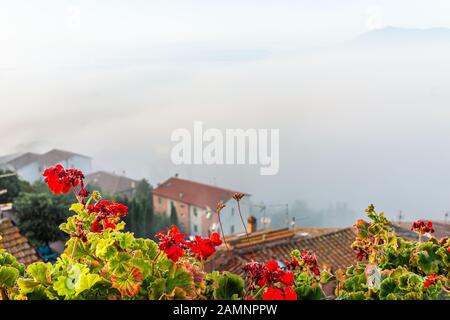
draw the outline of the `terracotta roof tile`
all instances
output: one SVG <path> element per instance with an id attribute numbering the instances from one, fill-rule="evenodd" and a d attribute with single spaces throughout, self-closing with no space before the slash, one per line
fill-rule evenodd
<path id="1" fill-rule="evenodd" d="M 4 249 L 11 254 L 15 256 L 18 261 L 27 265 L 41 260 L 35 248 L 31 245 L 26 237 L 21 234 L 18 228 L 10 218 L 0 219 L 0 248 Z"/>
<path id="2" fill-rule="evenodd" d="M 297 249 L 301 250 L 306 249 L 313 251 L 317 255 L 318 262 L 321 266 L 335 270 L 348 267 L 356 262 L 354 253 L 350 246 L 354 240 L 355 236 L 352 228 L 348 228 L 336 230 L 323 229 L 322 233 L 316 228 L 316 234 L 300 235 L 305 233 L 298 230 L 279 229 L 281 230 L 272 230 L 266 235 L 267 239 L 263 241 L 258 240 L 254 242 L 255 238 L 253 234 L 245 246 L 245 237 L 236 245 L 234 238 L 229 241 L 230 250 L 226 250 L 224 247 L 218 251 L 207 267 L 210 270 L 228 271 L 243 275 L 242 268 L 244 264 L 253 260 L 263 262 L 274 259 L 283 262 L 287 261 L 292 250 Z M 264 233 L 260 233 L 257 237 L 261 237 Z"/>
<path id="3" fill-rule="evenodd" d="M 233 194 L 239 191 L 230 190 L 196 182 L 175 177 L 171 177 L 166 181 L 153 190 L 153 194 L 166 198 L 179 201 L 202 208 L 208 207 L 213 210 L 214 210 L 217 204 L 221 201 L 225 202 L 232 198 Z"/>

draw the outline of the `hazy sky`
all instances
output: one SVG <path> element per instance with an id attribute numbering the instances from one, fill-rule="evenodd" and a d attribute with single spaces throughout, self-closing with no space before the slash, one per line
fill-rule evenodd
<path id="1" fill-rule="evenodd" d="M 122 171 L 135 178 L 147 177 L 153 185 L 178 171 L 182 176 L 248 192 L 267 203 L 304 200 L 319 208 L 336 201 L 345 201 L 359 213 L 370 201 L 393 216 L 402 208 L 406 218 L 424 216 L 442 217 L 445 210 L 450 209 L 449 139 L 450 135 L 450 57 L 446 43 L 437 43 L 437 48 L 416 44 L 395 49 L 354 47 L 360 34 L 389 25 L 404 28 L 450 28 L 450 3 L 446 1 L 186 1 L 38 1 L 0 1 L 0 83 L 1 133 L 0 154 L 22 151 L 44 151 L 57 147 L 93 156 L 95 169 Z M 222 167 L 190 166 L 176 167 L 170 163 L 170 133 L 177 128 L 192 128 L 193 120 L 202 120 L 207 127 L 224 128 L 279 128 L 281 135 L 281 154 L 280 173 L 273 177 L 259 177 L 259 168 L 242 166 Z"/>

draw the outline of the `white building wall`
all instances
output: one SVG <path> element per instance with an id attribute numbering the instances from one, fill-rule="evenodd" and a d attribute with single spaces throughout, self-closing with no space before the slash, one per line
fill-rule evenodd
<path id="1" fill-rule="evenodd" d="M 239 215 L 236 201 L 233 199 L 231 199 L 225 203 L 226 207 L 222 210 L 221 215 L 221 219 L 224 232 L 225 235 L 240 233 L 245 233 L 245 229 L 247 222 L 248 217 L 251 215 L 251 202 L 248 197 L 244 197 L 240 202 L 241 211 L 245 225 L 244 226 Z"/>
<path id="2" fill-rule="evenodd" d="M 24 180 L 30 183 L 32 183 L 36 181 L 41 181 L 43 178 L 42 174 L 43 172 L 39 170 L 39 166 L 37 162 L 33 162 L 23 167 L 16 171 L 19 177 Z"/>

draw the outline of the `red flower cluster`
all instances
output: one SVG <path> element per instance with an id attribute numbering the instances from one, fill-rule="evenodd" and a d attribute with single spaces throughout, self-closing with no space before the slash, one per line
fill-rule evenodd
<path id="1" fill-rule="evenodd" d="M 299 263 L 297 259 L 294 258 L 290 261 L 286 261 L 286 268 L 289 270 L 295 270 L 299 265 Z"/>
<path id="2" fill-rule="evenodd" d="M 411 228 L 411 230 L 412 230 L 422 235 L 430 233 L 434 233 L 433 223 L 430 221 L 428 221 L 418 220 L 414 222 Z"/>
<path id="3" fill-rule="evenodd" d="M 363 238 L 356 236 L 355 241 L 352 245 L 351 248 L 356 251 L 356 256 L 357 260 L 362 261 L 368 259 L 369 257 L 372 253 L 374 249 L 376 241 L 375 237 L 373 235 L 369 235 Z M 378 244 L 382 244 L 383 240 L 382 239 L 378 239 Z"/>
<path id="4" fill-rule="evenodd" d="M 159 249 L 165 252 L 169 259 L 173 261 L 173 262 L 177 262 L 179 258 L 183 255 L 185 251 L 188 247 L 187 242 L 183 239 L 187 234 L 180 233 L 178 228 L 174 225 L 172 225 L 171 229 L 168 230 L 167 233 L 161 232 L 158 233 L 154 236 L 160 241 L 159 245 Z"/>
<path id="5" fill-rule="evenodd" d="M 429 275 L 425 278 L 424 285 L 427 289 L 430 285 L 433 285 L 437 283 L 438 279 L 438 278 L 435 274 L 431 274 Z"/>
<path id="6" fill-rule="evenodd" d="M 317 259 L 315 254 L 308 250 L 303 250 L 301 253 L 301 259 L 304 265 L 310 270 L 314 273 L 314 275 L 318 276 L 320 275 L 320 271 L 318 266 Z"/>
<path id="7" fill-rule="evenodd" d="M 244 265 L 244 270 L 247 274 L 249 279 L 249 291 L 255 290 L 257 286 L 261 287 L 268 286 L 268 289 L 263 293 L 262 298 L 264 300 L 296 300 L 297 296 L 295 292 L 292 288 L 294 284 L 294 274 L 291 272 L 287 272 L 281 269 L 277 261 L 271 260 L 266 264 L 253 261 Z M 291 268 L 296 263 L 294 262 L 290 264 Z M 250 301 L 255 299 L 253 297 L 249 297 Z"/>
<path id="8" fill-rule="evenodd" d="M 102 200 L 92 205 L 88 206 L 88 214 L 94 214 L 95 218 L 92 224 L 91 229 L 92 232 L 100 233 L 107 229 L 115 229 L 117 221 L 122 217 L 126 216 L 128 212 L 128 207 L 122 204 L 106 200 Z"/>
<path id="9" fill-rule="evenodd" d="M 177 227 L 173 225 L 166 233 L 162 232 L 157 233 L 155 237 L 160 241 L 159 245 L 159 249 L 165 252 L 169 259 L 176 263 L 190 248 L 193 257 L 194 255 L 198 260 L 203 261 L 209 258 L 215 251 L 215 247 L 222 244 L 219 234 L 215 232 L 208 238 L 203 238 L 199 236 L 195 236 L 194 240 L 190 241 L 185 241 L 186 234 L 181 233 Z"/>
<path id="10" fill-rule="evenodd" d="M 295 291 L 290 287 L 286 287 L 282 289 L 275 288 L 273 287 L 269 287 L 267 291 L 262 295 L 262 299 L 265 300 L 295 300 L 297 299 L 297 295 Z"/>
<path id="11" fill-rule="evenodd" d="M 362 261 L 368 259 L 368 258 L 370 254 L 370 250 L 366 249 L 364 249 L 361 247 L 357 247 L 356 249 L 355 247 L 356 253 L 356 257 L 358 261 Z"/>
<path id="12" fill-rule="evenodd" d="M 256 284 L 261 287 L 265 285 L 271 285 L 275 283 L 281 283 L 287 286 L 292 286 L 294 282 L 294 275 L 290 272 L 286 272 L 280 268 L 278 263 L 273 259 L 266 264 L 253 261 L 248 263 L 243 267 L 244 271 L 248 273 L 250 279 L 253 284 L 253 288 Z"/>
<path id="13" fill-rule="evenodd" d="M 47 168 L 42 175 L 45 177 L 44 182 L 47 183 L 51 191 L 55 194 L 67 194 L 71 188 L 74 188 L 81 184 L 81 189 L 84 194 L 87 192 L 84 186 L 83 181 L 84 177 L 83 173 L 79 170 L 73 169 L 66 169 L 61 165 L 59 164 L 54 167 Z"/>
<path id="14" fill-rule="evenodd" d="M 212 233 L 210 238 L 202 238 L 196 235 L 194 240 L 189 242 L 188 245 L 192 252 L 195 257 L 200 260 L 205 260 L 213 254 L 214 254 L 216 246 L 221 246 L 222 242 L 218 233 Z"/>
<path id="15" fill-rule="evenodd" d="M 88 206 L 88 212 L 91 214 L 96 214 L 97 216 L 112 217 L 116 217 L 120 218 L 126 216 L 128 212 L 128 207 L 122 204 L 106 200 L 102 200 L 97 203 Z"/>

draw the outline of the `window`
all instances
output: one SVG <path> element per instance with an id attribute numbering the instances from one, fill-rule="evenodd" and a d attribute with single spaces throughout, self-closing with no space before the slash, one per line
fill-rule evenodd
<path id="1" fill-rule="evenodd" d="M 161 204 L 162 204 L 162 200 L 161 197 L 158 197 L 158 203 Z"/>
<path id="2" fill-rule="evenodd" d="M 235 230 L 234 225 L 231 225 L 230 229 L 230 233 L 233 234 L 235 233 Z"/>
<path id="3" fill-rule="evenodd" d="M 195 223 L 193 226 L 193 230 L 196 235 L 198 232 L 198 227 Z"/>
<path id="4" fill-rule="evenodd" d="M 197 208 L 194 208 L 193 210 L 193 214 L 196 218 L 198 215 L 198 213 Z"/>

